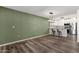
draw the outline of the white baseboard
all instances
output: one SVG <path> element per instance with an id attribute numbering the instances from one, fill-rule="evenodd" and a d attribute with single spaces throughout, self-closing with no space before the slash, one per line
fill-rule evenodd
<path id="1" fill-rule="evenodd" d="M 0 46 L 4 46 L 13 44 L 17 43 L 28 40 L 41 37 L 48 35 L 50 34 L 44 34 L 46 35 L 42 35 L 33 37 L 20 40 L 11 42 L 9 43 L 1 44 Z"/>

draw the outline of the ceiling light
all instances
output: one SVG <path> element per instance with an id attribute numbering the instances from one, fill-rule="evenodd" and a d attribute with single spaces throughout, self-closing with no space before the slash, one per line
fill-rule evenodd
<path id="1" fill-rule="evenodd" d="M 53 14 L 53 12 L 49 12 L 49 14 Z"/>

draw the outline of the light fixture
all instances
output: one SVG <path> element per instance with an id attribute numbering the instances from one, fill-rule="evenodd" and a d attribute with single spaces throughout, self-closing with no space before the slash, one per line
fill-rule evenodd
<path id="1" fill-rule="evenodd" d="M 53 14 L 53 12 L 49 12 L 49 14 Z"/>
<path id="2" fill-rule="evenodd" d="M 50 11 L 49 14 L 49 18 L 52 19 L 53 19 L 53 12 Z"/>

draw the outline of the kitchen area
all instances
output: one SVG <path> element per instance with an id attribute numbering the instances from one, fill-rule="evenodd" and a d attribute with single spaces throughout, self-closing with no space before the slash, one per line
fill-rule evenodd
<path id="1" fill-rule="evenodd" d="M 76 19 L 75 15 L 67 15 L 69 16 L 65 16 L 57 18 L 56 18 L 49 20 L 48 19 L 49 25 L 49 34 L 55 36 L 68 37 L 66 36 L 73 35 L 77 35 L 77 26 Z"/>

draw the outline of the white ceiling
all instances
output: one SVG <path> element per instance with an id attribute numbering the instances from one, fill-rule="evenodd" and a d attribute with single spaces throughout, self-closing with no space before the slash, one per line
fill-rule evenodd
<path id="1" fill-rule="evenodd" d="M 76 14 L 76 13 L 79 8 L 79 6 L 5 6 L 5 7 L 16 10 L 28 13 L 40 16 L 44 17 L 49 18 L 50 15 L 49 12 L 53 12 L 55 14 L 52 16 L 56 17 L 63 16 L 63 15 Z"/>

